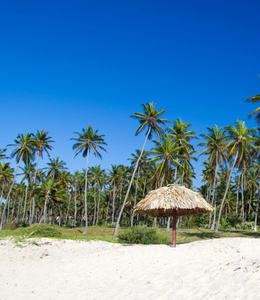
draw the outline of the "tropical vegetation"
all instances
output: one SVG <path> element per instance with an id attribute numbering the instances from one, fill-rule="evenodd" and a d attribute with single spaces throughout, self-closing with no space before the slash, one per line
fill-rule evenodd
<path id="1" fill-rule="evenodd" d="M 67 169 L 65 161 L 51 155 L 54 141 L 47 130 L 39 130 L 35 133 L 18 134 L 13 143 L 1 146 L 0 152 L 0 229 L 35 226 L 37 224 L 51 224 L 63 227 L 84 227 L 84 234 L 88 233 L 88 226 L 100 226 L 113 229 L 115 236 L 120 228 L 132 228 L 136 235 L 145 230 L 143 226 L 158 227 L 169 230 L 171 222 L 170 218 L 160 218 L 154 219 L 148 216 L 135 215 L 132 210 L 134 205 L 143 198 L 147 192 L 168 184 L 179 184 L 194 190 L 193 179 L 201 175 L 202 184 L 197 190 L 215 209 L 213 213 L 206 215 L 179 218 L 178 227 L 185 228 L 202 227 L 217 233 L 219 229 L 224 230 L 249 229 L 256 232 L 259 224 L 260 172 L 260 128 L 247 128 L 245 122 L 237 120 L 234 124 L 223 127 L 215 125 L 206 129 L 207 133 L 199 134 L 191 129 L 192 124 L 184 122 L 180 119 L 174 120 L 170 126 L 166 127 L 168 120 L 162 118 L 165 109 L 157 110 L 155 103 L 142 104 L 143 111 L 134 113 L 131 117 L 140 122 L 135 135 L 144 134 L 144 142 L 142 148 L 129 155 L 130 165 L 114 164 L 107 170 L 98 165 L 90 165 L 89 160 L 92 154 L 102 159 L 101 151 L 108 151 L 105 134 L 100 134 L 90 124 L 80 132 L 75 132 L 71 139 L 75 142 L 72 146 L 76 156 L 82 154 L 86 159 L 85 169 L 72 172 Z M 194 162 L 200 156 L 204 158 L 202 174 L 195 174 Z M 39 168 L 39 160 L 46 154 L 49 160 L 43 168 Z M 145 149 L 148 138 L 153 145 L 149 149 Z M 246 101 L 257 102 L 258 95 Z M 9 158 L 6 154 L 7 149 L 13 149 Z M 258 110 L 255 110 L 252 114 L 257 114 Z M 136 225 L 143 229 L 138 230 Z M 10 167 L 15 163 L 15 168 Z M 148 234 L 154 234 L 153 230 Z"/>

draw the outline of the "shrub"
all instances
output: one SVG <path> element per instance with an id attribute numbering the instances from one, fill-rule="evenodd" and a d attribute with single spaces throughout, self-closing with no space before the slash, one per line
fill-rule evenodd
<path id="1" fill-rule="evenodd" d="M 57 226 L 50 225 L 44 224 L 36 224 L 29 227 L 22 229 L 18 229 L 22 235 L 42 237 L 47 237 L 45 238 L 52 237 L 60 237 L 61 235 L 61 231 L 59 227 Z"/>
<path id="2" fill-rule="evenodd" d="M 128 229 L 124 232 L 118 234 L 118 239 L 119 243 L 134 244 L 160 244 L 165 243 L 167 242 L 167 238 L 160 234 L 158 234 L 156 229 L 155 228 L 141 227 L 134 227 L 130 229 Z"/>

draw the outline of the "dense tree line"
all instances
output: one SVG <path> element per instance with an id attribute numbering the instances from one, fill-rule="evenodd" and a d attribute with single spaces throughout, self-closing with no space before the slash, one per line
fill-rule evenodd
<path id="1" fill-rule="evenodd" d="M 131 116 L 139 121 L 139 126 L 135 135 L 145 132 L 145 139 L 142 148 L 130 156 L 131 166 L 121 165 L 112 165 L 109 170 L 103 170 L 99 164 L 89 168 L 89 160 L 93 154 L 102 159 L 102 151 L 106 151 L 105 135 L 100 134 L 90 126 L 80 132 L 75 132 L 73 136 L 75 156 L 82 154 L 86 159 L 86 167 L 83 171 L 69 172 L 64 161 L 58 158 L 51 158 L 52 143 L 54 142 L 47 131 L 42 130 L 35 133 L 18 134 L 13 144 L 6 145 L 14 149 L 9 159 L 6 155 L 6 148 L 0 151 L 0 190 L 1 194 L 0 205 L 0 215 L 1 221 L 0 228 L 11 223 L 31 225 L 35 223 L 54 223 L 63 226 L 85 226 L 85 234 L 89 225 L 103 225 L 115 227 L 115 235 L 119 226 L 132 226 L 138 224 L 145 224 L 170 228 L 170 219 L 154 219 L 133 214 L 132 207 L 144 197 L 148 191 L 172 183 L 177 183 L 193 189 L 193 180 L 196 176 L 193 165 L 200 155 L 205 158 L 203 165 L 203 184 L 198 191 L 215 207 L 214 213 L 207 216 L 180 218 L 179 222 L 180 226 L 189 226 L 196 225 L 208 227 L 217 232 L 220 225 L 224 228 L 230 226 L 237 228 L 244 228 L 251 225 L 257 231 L 260 181 L 260 155 L 259 151 L 260 141 L 259 128 L 247 128 L 243 121 L 236 121 L 234 125 L 227 126 L 223 128 L 216 126 L 207 128 L 207 133 L 199 136 L 191 129 L 191 124 L 178 119 L 171 124 L 168 120 L 162 118 L 164 110 L 158 111 L 153 103 L 142 104 L 143 112 Z M 49 161 L 44 168 L 39 169 L 39 160 L 45 155 L 49 156 Z M 152 140 L 154 146 L 148 150 L 144 150 L 148 139 Z M 10 159 L 15 159 L 17 164 L 16 169 L 10 168 Z M 199 138 L 203 141 L 198 144 L 201 148 L 201 152 L 194 149 Z M 255 102 L 258 95 L 246 100 Z M 17 176 L 21 179 L 18 183 Z M 257 110 L 252 114 L 258 114 Z"/>

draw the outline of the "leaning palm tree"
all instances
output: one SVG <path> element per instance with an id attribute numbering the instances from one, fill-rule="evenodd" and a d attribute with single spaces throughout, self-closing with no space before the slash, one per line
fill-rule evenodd
<path id="1" fill-rule="evenodd" d="M 73 145 L 73 149 L 75 152 L 75 156 L 82 152 L 83 156 L 83 157 L 87 157 L 85 175 L 85 193 L 84 197 L 85 211 L 85 230 L 83 234 L 87 233 L 88 226 L 87 209 L 87 184 L 88 166 L 89 154 L 91 150 L 93 151 L 94 155 L 102 159 L 102 157 L 100 153 L 99 153 L 97 149 L 100 149 L 106 151 L 106 150 L 103 146 L 103 145 L 107 145 L 104 141 L 103 137 L 105 136 L 103 135 L 98 135 L 98 130 L 94 131 L 92 127 L 89 123 L 87 130 L 83 128 L 81 133 L 77 132 L 73 132 L 79 136 L 76 138 L 71 138 L 71 140 L 75 140 L 77 142 Z"/>
<path id="2" fill-rule="evenodd" d="M 10 144 L 7 146 L 14 146 L 17 148 L 11 153 L 11 157 L 12 157 L 16 156 L 16 160 L 18 164 L 14 175 L 13 181 L 8 192 L 8 194 L 5 203 L 4 209 L 2 215 L 0 227 L 0 231 L 2 228 L 5 217 L 5 213 L 7 205 L 9 201 L 10 196 L 16 177 L 19 168 L 22 161 L 26 164 L 27 164 L 31 161 L 30 160 L 34 158 L 34 148 L 32 143 L 31 134 L 27 133 L 25 135 L 21 134 L 18 135 L 16 140 L 14 144 Z"/>
<path id="3" fill-rule="evenodd" d="M 239 121 L 238 120 L 235 122 L 235 126 L 229 126 L 227 127 L 230 137 L 231 140 L 227 146 L 229 150 L 229 157 L 232 157 L 235 153 L 235 157 L 233 163 L 228 180 L 226 186 L 225 192 L 220 206 L 218 219 L 215 231 L 217 234 L 220 222 L 223 206 L 225 202 L 233 172 L 235 166 L 239 166 L 241 163 L 244 157 L 244 153 L 246 152 L 248 147 L 252 147 L 254 146 L 250 143 L 255 139 L 249 134 L 252 132 L 252 129 L 248 129 L 245 124 L 245 122 Z"/>
<path id="4" fill-rule="evenodd" d="M 118 216 L 116 225 L 113 236 L 116 236 L 118 230 L 119 224 L 123 211 L 125 205 L 133 182 L 134 177 L 136 172 L 146 144 L 147 140 L 152 138 L 153 133 L 156 133 L 160 140 L 162 133 L 163 135 L 163 129 L 159 126 L 161 125 L 165 125 L 166 122 L 170 122 L 168 120 L 159 118 L 161 115 L 165 113 L 165 110 L 163 110 L 157 111 L 155 108 L 156 104 L 151 103 L 147 103 L 146 105 L 142 103 L 143 109 L 144 109 L 144 113 L 142 113 L 138 112 L 133 115 L 130 116 L 132 117 L 139 120 L 140 124 L 141 124 L 137 130 L 135 134 L 135 135 L 139 135 L 143 130 L 147 128 L 146 137 L 139 157 L 137 161 L 130 181 L 128 187 L 121 209 Z"/>

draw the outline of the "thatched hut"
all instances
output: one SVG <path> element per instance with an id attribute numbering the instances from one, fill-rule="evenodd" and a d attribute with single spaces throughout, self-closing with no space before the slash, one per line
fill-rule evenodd
<path id="1" fill-rule="evenodd" d="M 206 201 L 202 196 L 195 192 L 183 186 L 175 184 L 171 184 L 166 187 L 162 187 L 152 191 L 148 192 L 145 198 L 138 203 L 134 208 L 135 213 L 143 214 L 147 214 L 153 217 L 173 217 L 173 246 L 176 246 L 176 216 L 187 216 L 201 214 L 211 212 L 215 209 L 209 204 Z"/>

